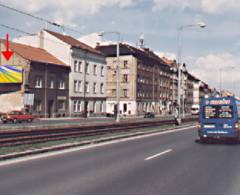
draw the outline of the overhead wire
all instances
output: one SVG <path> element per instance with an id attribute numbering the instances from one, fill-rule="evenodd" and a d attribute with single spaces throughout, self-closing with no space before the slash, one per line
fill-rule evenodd
<path id="1" fill-rule="evenodd" d="M 49 24 L 63 29 L 64 30 L 66 29 L 73 32 L 81 34 L 85 34 L 81 32 L 66 25 L 59 24 L 55 22 L 49 20 L 45 18 L 34 15 L 18 9 L 11 7 L 2 3 L 0 3 L 0 7 L 6 8 L 7 9 L 18 13 L 21 14 L 31 17 L 37 20 L 40 20 L 41 21 Z"/>

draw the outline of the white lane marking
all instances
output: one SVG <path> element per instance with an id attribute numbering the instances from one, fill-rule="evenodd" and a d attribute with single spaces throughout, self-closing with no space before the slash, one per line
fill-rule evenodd
<path id="1" fill-rule="evenodd" d="M 173 149 L 170 149 L 166 150 L 162 152 L 151 156 L 146 158 L 145 161 L 147 161 L 158 157 L 168 153 L 173 151 L 171 150 Z"/>
<path id="2" fill-rule="evenodd" d="M 88 145 L 86 146 L 81 146 L 63 150 L 59 151 L 51 152 L 42 154 L 38 154 L 33 156 L 29 156 L 15 159 L 12 159 L 0 162 L 0 166 L 4 166 L 19 163 L 34 160 L 50 157 L 64 154 L 69 153 L 71 153 L 79 151 L 107 145 L 123 142 L 140 139 L 156 136 L 160 135 L 169 134 L 182 131 L 191 129 L 196 127 L 196 125 L 193 126 L 185 127 L 173 130 L 173 129 L 168 130 L 163 132 L 154 133 L 146 135 L 142 135 L 128 138 L 124 138 L 117 140 L 101 143 Z"/>

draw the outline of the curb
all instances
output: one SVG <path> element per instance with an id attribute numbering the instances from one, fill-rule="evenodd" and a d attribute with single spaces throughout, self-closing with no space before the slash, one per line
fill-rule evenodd
<path id="1" fill-rule="evenodd" d="M 156 130 L 144 132 L 138 132 L 126 135 L 121 135 L 112 137 L 96 139 L 96 140 L 85 141 L 71 144 L 67 144 L 56 146 L 45 148 L 27 151 L 16 153 L 9 154 L 5 155 L 0 155 L 0 162 L 7 160 L 9 160 L 24 157 L 32 155 L 43 154 L 43 153 L 52 152 L 69 149 L 71 148 L 89 145 L 92 144 L 97 144 L 99 143 L 111 141 L 118 140 L 126 138 L 134 137 L 144 135 L 150 135 L 155 133 L 167 131 L 171 131 L 183 128 L 184 127 L 194 127 L 194 124 L 190 124 L 192 125 L 183 125 L 176 128 L 173 127 L 173 128 L 168 129 Z"/>

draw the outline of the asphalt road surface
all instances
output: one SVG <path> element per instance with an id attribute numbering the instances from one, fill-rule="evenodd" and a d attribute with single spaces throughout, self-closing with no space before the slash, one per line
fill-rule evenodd
<path id="1" fill-rule="evenodd" d="M 80 195 L 240 195 L 240 145 L 210 144 L 199 144 L 194 141 L 197 135 L 195 128 L 189 130 L 139 139 L 107 145 L 97 147 L 70 153 L 8 165 L 0 166 L 0 194 L 7 195 L 69 195 L 73 194 Z"/>

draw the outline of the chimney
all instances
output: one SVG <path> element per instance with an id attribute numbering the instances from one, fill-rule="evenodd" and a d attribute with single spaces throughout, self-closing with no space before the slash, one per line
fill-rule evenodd
<path id="1" fill-rule="evenodd" d="M 44 32 L 42 29 L 40 32 L 39 43 L 39 47 L 43 49 L 44 49 Z"/>

